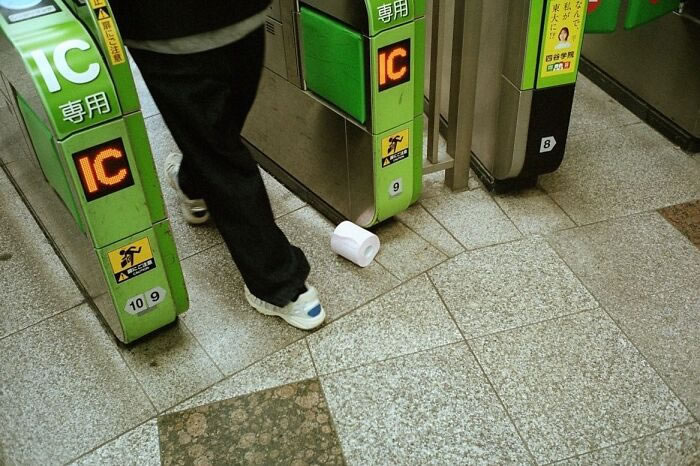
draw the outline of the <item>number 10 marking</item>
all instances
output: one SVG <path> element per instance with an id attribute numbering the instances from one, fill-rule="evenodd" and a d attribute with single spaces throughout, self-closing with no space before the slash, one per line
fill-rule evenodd
<path id="1" fill-rule="evenodd" d="M 129 314 L 134 315 L 140 315 L 160 304 L 166 297 L 167 293 L 162 287 L 157 287 L 144 293 L 133 297 L 128 300 L 125 306 L 124 311 Z"/>

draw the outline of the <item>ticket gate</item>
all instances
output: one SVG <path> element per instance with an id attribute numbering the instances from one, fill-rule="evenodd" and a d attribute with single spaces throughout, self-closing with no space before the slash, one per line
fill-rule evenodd
<path id="1" fill-rule="evenodd" d="M 628 30 L 637 28 L 643 25 L 660 18 L 671 12 L 679 9 L 681 0 L 624 0 L 589 0 L 587 9 L 588 15 L 585 31 L 587 33 L 611 33 L 615 31 L 618 24 L 618 17 L 621 11 L 625 11 L 624 28 Z"/>
<path id="2" fill-rule="evenodd" d="M 467 0 L 480 2 L 481 22 L 480 32 L 463 31 L 477 37 L 468 37 L 467 41 L 478 41 L 480 45 L 476 67 L 476 94 L 472 141 L 471 167 L 489 189 L 499 191 L 535 186 L 539 175 L 555 171 L 563 160 L 578 68 L 587 4 L 585 0 Z M 453 29 L 455 0 L 443 1 L 447 33 Z M 450 123 L 454 102 L 440 102 L 440 112 Z M 455 58 L 443 62 L 442 79 L 449 77 L 455 62 Z M 453 45 L 447 36 L 448 51 Z M 450 83 L 446 82 L 442 86 L 449 89 Z"/>
<path id="3" fill-rule="evenodd" d="M 271 6 L 266 24 L 267 38 L 266 65 L 257 99 L 242 135 L 256 150 L 260 164 L 331 218 L 346 218 L 365 228 L 394 216 L 420 198 L 422 182 L 423 101 L 422 86 L 424 71 L 425 0 L 277 0 Z"/>
<path id="4" fill-rule="evenodd" d="M 0 160 L 62 259 L 120 341 L 129 343 L 173 321 L 188 308 L 188 298 L 129 64 L 107 0 L 72 1 L 54 0 L 0 0 L 0 94 L 1 98 Z"/>

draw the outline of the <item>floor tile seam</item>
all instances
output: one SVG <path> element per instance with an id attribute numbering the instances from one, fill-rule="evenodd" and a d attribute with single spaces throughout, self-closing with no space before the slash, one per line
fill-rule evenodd
<path id="1" fill-rule="evenodd" d="M 515 229 L 521 236 L 521 238 L 525 238 L 528 236 L 522 232 L 515 222 L 505 211 L 501 205 L 496 198 L 495 193 L 491 192 L 485 192 L 491 199 L 501 212 L 508 220 Z"/>
<path id="2" fill-rule="evenodd" d="M 467 342 L 460 338 L 460 340 L 444 343 L 428 348 L 423 348 L 405 353 L 394 355 L 381 359 L 369 361 L 344 368 L 325 373 L 321 373 L 317 376 L 321 379 L 334 377 L 335 376 L 346 372 L 355 371 L 359 369 L 371 369 L 372 366 L 378 365 L 421 354 L 439 350 L 445 348 L 462 344 L 465 345 Z"/>
<path id="3" fill-rule="evenodd" d="M 440 223 L 419 201 L 418 206 L 425 211 L 428 216 L 434 220 L 443 231 L 447 235 L 458 245 L 464 250 L 464 247 L 445 226 Z M 442 250 L 439 246 L 423 236 L 412 228 L 402 220 L 398 219 L 398 221 L 411 231 L 435 248 L 440 252 L 445 255 L 449 258 L 451 257 L 446 251 Z"/>
<path id="4" fill-rule="evenodd" d="M 310 205 L 301 199 L 292 192 L 290 191 L 291 195 L 292 194 L 304 204 L 294 209 L 279 216 L 274 218 L 275 222 L 276 223 L 280 221 L 286 217 L 299 211 L 305 208 L 310 206 Z M 287 188 L 283 184 L 283 187 Z M 267 192 L 267 187 L 266 190 Z"/>
<path id="5" fill-rule="evenodd" d="M 0 336 L 0 343 L 5 339 L 13 336 L 30 329 L 47 321 L 54 318 L 76 309 L 84 305 L 89 303 L 88 299 L 84 297 L 81 292 L 82 300 L 75 305 L 74 305 L 50 315 L 43 317 L 39 320 L 19 329 L 13 331 L 5 335 Z"/>
<path id="6" fill-rule="evenodd" d="M 536 465 L 537 461 L 525 439 L 515 423 L 507 407 L 501 398 L 499 394 L 475 353 L 464 333 L 457 322 L 452 312 L 445 301 L 442 295 L 430 276 L 428 276 L 431 285 L 441 300 L 462 338 L 467 348 L 477 364 L 480 370 L 504 411 L 508 419 L 511 423 L 521 441 L 523 446 L 530 457 L 531 461 Z"/>
<path id="7" fill-rule="evenodd" d="M 594 312 L 602 309 L 602 306 L 596 302 L 595 306 L 577 310 L 572 312 L 569 312 L 544 319 L 527 323 L 513 327 L 492 332 L 486 333 L 471 337 L 465 337 L 466 342 L 476 342 L 476 340 L 480 340 L 501 335 L 502 334 L 521 330 L 539 325 L 552 323 L 554 321 L 569 318 L 581 314 Z"/>
<path id="8" fill-rule="evenodd" d="M 417 236 L 424 241 L 433 248 L 439 253 L 449 259 L 450 255 L 445 251 L 444 251 L 437 245 L 416 231 L 408 225 L 398 218 L 396 218 L 396 221 L 405 227 L 409 231 Z"/>
<path id="9" fill-rule="evenodd" d="M 653 130 L 645 121 L 640 119 L 637 121 L 635 121 L 618 125 L 611 126 L 607 126 L 602 128 L 591 131 L 586 131 L 578 133 L 568 135 L 566 140 L 571 140 L 581 138 L 584 136 L 595 135 L 605 132 L 612 132 L 624 128 L 637 125 L 644 124 Z M 665 141 L 667 139 L 664 137 Z"/>
<path id="10" fill-rule="evenodd" d="M 222 372 L 223 378 L 210 384 L 202 389 L 158 413 L 158 416 L 162 416 L 179 405 L 189 401 L 217 385 L 226 381 L 234 377 L 251 368 L 265 359 L 285 350 L 295 344 L 306 338 L 306 336 L 297 339 L 285 346 L 277 350 L 271 352 L 244 367 L 229 374 L 222 371 L 214 361 L 215 366 Z M 262 390 L 257 390 L 254 392 L 261 391 Z M 212 359 L 210 355 L 206 354 Z"/>
<path id="11" fill-rule="evenodd" d="M 688 406 L 684 399 L 680 397 L 670 382 L 660 372 L 645 353 L 641 350 L 637 344 L 630 336 L 623 327 L 604 306 L 601 306 L 602 309 L 609 318 L 619 330 L 626 339 L 638 353 L 642 359 L 646 362 L 653 372 L 660 380 L 663 384 L 683 407 L 688 415 L 696 422 L 699 420 L 695 415 L 695 414 Z"/>
<path id="12" fill-rule="evenodd" d="M 555 246 L 550 238 L 554 234 L 559 233 L 560 232 L 555 232 L 551 235 L 544 236 L 545 240 L 558 257 L 567 267 L 580 283 L 599 305 L 602 308 L 606 306 L 614 305 L 617 303 L 611 303 L 609 302 L 603 303 L 601 297 L 597 296 L 597 293 L 594 293 L 586 283 L 583 278 L 579 275 L 571 264 L 566 259 Z M 645 296 L 641 296 L 632 299 L 634 301 L 643 299 L 647 299 L 655 294 L 665 293 L 684 288 L 683 284 L 677 287 L 660 289 L 655 292 Z M 681 232 L 677 232 L 687 240 L 690 246 L 694 246 Z M 574 227 L 575 228 L 585 228 L 589 225 Z M 657 211 L 651 211 L 656 213 L 663 218 Z M 645 215 L 652 212 L 648 212 L 643 214 Z M 642 214 L 633 214 L 637 216 Z M 565 232 L 569 230 L 561 230 Z"/>
<path id="13" fill-rule="evenodd" d="M 413 280 L 430 271 L 436 267 L 441 265 L 452 258 L 448 256 L 441 251 L 437 250 L 441 255 L 446 256 L 438 262 L 430 266 L 426 269 L 418 272 L 414 272 L 414 273 L 405 278 L 398 277 L 394 274 L 391 275 L 401 282 L 398 286 L 403 285 Z M 382 294 L 383 297 L 388 291 Z"/>
<path id="14" fill-rule="evenodd" d="M 341 455 L 346 465 L 349 464 L 345 451 L 338 427 L 338 423 L 335 415 L 332 409 L 323 384 L 321 380 L 321 377 L 311 350 L 309 342 L 307 338 L 305 338 L 305 344 L 311 358 L 315 374 L 315 379 L 317 380 L 329 414 L 331 426 L 332 429 L 338 439 L 339 446 L 341 451 Z"/>
<path id="15" fill-rule="evenodd" d="M 157 415 L 159 411 L 155 404 L 154 400 L 151 397 L 146 390 L 145 387 L 130 365 L 127 361 L 122 352 L 121 343 L 117 341 L 117 339 L 108 327 L 103 329 L 110 335 L 111 339 L 116 351 L 128 370 L 131 375 L 136 382 L 138 386 L 142 391 L 152 408 L 154 413 Z M 106 322 L 102 324 L 104 328 L 106 326 Z M 103 319 L 99 319 L 100 321 Z"/>
<path id="16" fill-rule="evenodd" d="M 120 433 L 95 447 L 64 463 L 63 462 L 63 466 L 68 466 L 73 464 L 87 456 L 106 446 L 106 445 L 135 430 L 154 420 L 157 420 L 159 416 L 155 414 L 154 416 L 144 421 L 132 428 L 126 430 Z M 159 444 L 159 452 L 160 450 L 160 441 Z"/>
<path id="17" fill-rule="evenodd" d="M 654 436 L 677 429 L 691 426 L 694 424 L 698 424 L 698 420 L 694 420 L 688 422 L 661 429 L 657 431 L 646 434 L 619 442 L 613 443 L 609 445 L 580 453 L 564 458 L 556 459 L 545 464 L 542 466 L 548 466 L 557 464 L 561 462 L 583 457 L 587 456 L 591 454 L 608 450 L 628 444 L 638 441 L 653 437 Z"/>
<path id="18" fill-rule="evenodd" d="M 554 198 L 538 181 L 537 185 L 541 190 L 554 204 L 556 206 L 564 213 L 567 218 L 571 221 L 572 225 L 571 227 L 564 228 L 555 231 L 562 231 L 577 227 L 579 225 L 572 217 Z"/>
<path id="19" fill-rule="evenodd" d="M 209 251 L 217 247 L 225 244 L 224 240 L 222 238 L 221 240 L 204 248 L 204 249 L 194 252 L 181 258 L 180 259 L 181 264 L 182 263 L 196 256 Z M 193 228 L 197 228 L 195 227 L 190 227 Z"/>
<path id="20" fill-rule="evenodd" d="M 423 210 L 447 233 L 454 241 L 464 249 L 467 249 L 455 236 L 440 220 L 436 218 L 430 210 L 422 203 L 423 199 L 422 199 L 417 202 Z M 443 196 L 450 196 L 458 193 L 453 192 Z M 465 192 L 471 192 L 469 191 L 462 191 Z"/>

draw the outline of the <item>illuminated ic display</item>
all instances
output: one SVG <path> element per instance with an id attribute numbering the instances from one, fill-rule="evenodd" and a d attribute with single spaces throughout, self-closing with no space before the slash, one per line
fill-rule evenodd
<path id="1" fill-rule="evenodd" d="M 78 172 L 86 199 L 92 201 L 101 197 L 117 192 L 134 184 L 125 149 L 121 139 L 116 139 L 79 152 L 73 155 L 73 159 Z"/>
<path id="2" fill-rule="evenodd" d="M 391 45 L 383 47 L 378 50 L 379 91 L 381 92 L 404 83 L 410 81 L 411 77 L 410 63 L 411 61 L 410 38 Z"/>

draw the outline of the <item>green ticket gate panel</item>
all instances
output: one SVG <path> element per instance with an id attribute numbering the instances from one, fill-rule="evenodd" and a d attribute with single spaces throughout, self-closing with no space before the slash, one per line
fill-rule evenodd
<path id="1" fill-rule="evenodd" d="M 626 29 L 633 29 L 650 22 L 678 9 L 680 5 L 680 0 L 629 0 L 625 21 L 624 25 Z"/>
<path id="2" fill-rule="evenodd" d="M 17 186 L 59 254 L 120 341 L 129 343 L 171 322 L 189 306 L 182 273 L 163 200 L 133 79 L 123 46 L 107 0 L 85 2 L 0 0 L 0 84 L 7 107 L 2 107 L 4 124 L 0 131 L 0 160 L 9 164 L 3 166 Z"/>
<path id="3" fill-rule="evenodd" d="M 259 152 L 261 164 L 332 217 L 348 219 L 367 228 L 403 211 L 420 197 L 422 184 L 423 101 L 425 15 L 425 0 L 402 0 L 391 2 L 376 0 L 301 0 L 277 0 L 271 6 L 266 24 L 267 38 L 266 66 L 257 100 L 242 134 Z"/>
<path id="4" fill-rule="evenodd" d="M 482 2 L 482 12 L 480 37 L 468 37 L 480 43 L 476 88 L 474 123 L 472 139 L 472 168 L 489 189 L 503 191 L 533 186 L 540 175 L 554 171 L 560 166 L 564 156 L 587 10 L 587 1 L 580 0 L 473 0 Z M 441 114 L 451 121 L 450 109 L 441 101 Z M 443 75 L 450 75 L 449 67 L 456 65 L 445 59 Z M 452 21 L 449 9 L 445 20 Z"/>
<path id="5" fill-rule="evenodd" d="M 609 33 L 616 31 L 621 2 L 621 0 L 588 0 L 588 15 L 585 28 L 585 33 Z"/>

